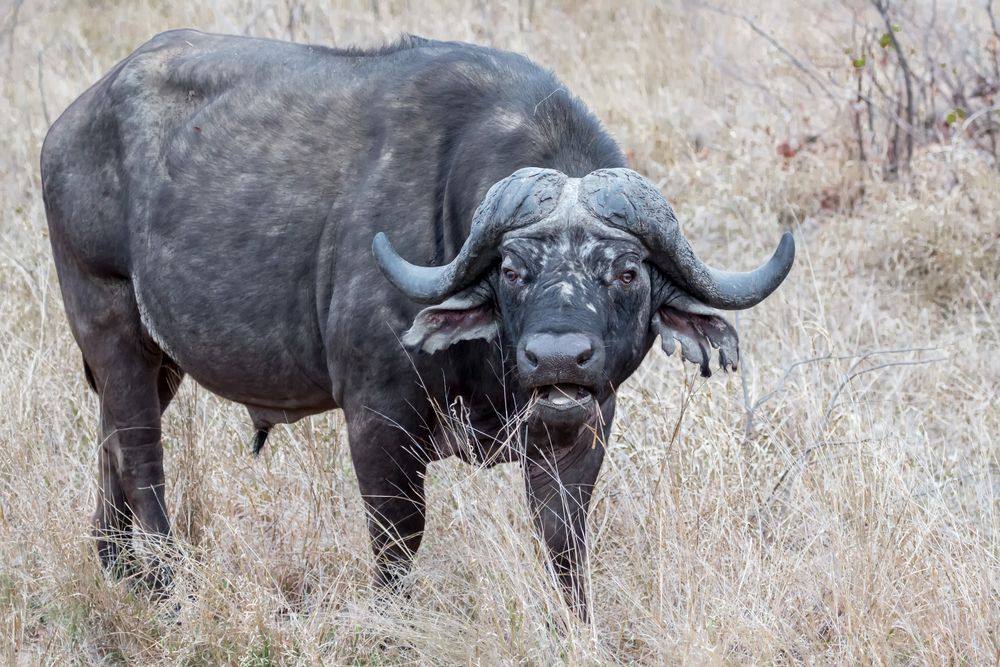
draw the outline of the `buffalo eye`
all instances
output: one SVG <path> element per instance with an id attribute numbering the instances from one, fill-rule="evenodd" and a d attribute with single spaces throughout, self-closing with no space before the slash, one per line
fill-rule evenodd
<path id="1" fill-rule="evenodd" d="M 632 283 L 635 279 L 637 275 L 635 270 L 630 269 L 624 271 L 618 275 L 618 280 L 622 283 L 626 285 Z"/>
<path id="2" fill-rule="evenodd" d="M 508 268 L 504 268 L 502 271 L 504 277 L 508 282 L 512 284 L 517 282 L 520 277 L 518 273 L 512 269 Z"/>

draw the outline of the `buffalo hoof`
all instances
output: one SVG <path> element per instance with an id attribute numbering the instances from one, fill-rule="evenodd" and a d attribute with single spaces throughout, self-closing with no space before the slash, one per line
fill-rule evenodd
<path id="1" fill-rule="evenodd" d="M 115 533 L 101 532 L 95 529 L 96 547 L 97 553 L 102 569 L 112 580 L 128 582 L 134 594 L 145 596 L 154 601 L 160 601 L 169 596 L 173 589 L 173 570 L 163 559 L 153 556 L 142 558 L 136 555 L 132 547 L 130 534 L 122 532 Z"/>

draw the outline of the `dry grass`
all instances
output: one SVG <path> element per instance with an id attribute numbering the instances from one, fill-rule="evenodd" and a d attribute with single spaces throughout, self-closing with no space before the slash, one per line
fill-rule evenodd
<path id="1" fill-rule="evenodd" d="M 801 73 L 741 20 L 679 3 L 557 3 L 485 8 L 486 3 L 337 2 L 221 0 L 212 6 L 162 9 L 160 3 L 24 1 L 0 8 L 0 539 L 0 664 L 270 664 L 617 664 L 996 664 L 1000 654 L 1000 361 L 998 243 L 999 178 L 983 153 L 958 140 L 918 150 L 911 175 L 894 184 L 880 181 L 874 167 L 851 162 L 852 125 L 846 108 L 809 91 Z M 796 270 L 779 293 L 738 320 L 746 358 L 742 375 L 705 381 L 656 350 L 622 393 L 620 417 L 594 503 L 590 577 L 596 620 L 587 628 L 571 620 L 547 575 L 529 524 L 517 469 L 480 470 L 451 461 L 431 467 L 428 535 L 415 565 L 411 603 L 381 611 L 371 605 L 368 546 L 341 418 L 333 413 L 278 430 L 259 461 L 248 457 L 249 424 L 242 410 L 187 382 L 165 423 L 170 507 L 179 540 L 178 605 L 151 605 L 101 576 L 87 531 L 95 493 L 97 411 L 65 322 L 46 237 L 36 160 L 49 121 L 103 71 L 156 31 L 178 25 L 337 44 L 381 42 L 401 31 L 490 43 L 527 53 L 556 71 L 604 120 L 635 162 L 673 200 L 703 258 L 747 269 L 788 226 L 796 230 L 800 251 Z M 849 100 L 850 66 L 842 54 L 852 27 L 844 7 L 862 2 L 764 3 L 750 14 L 794 53 L 808 54 Z M 776 146 L 810 134 L 820 138 L 787 159 Z M 971 20 L 957 39 L 988 40 L 988 27 Z"/>

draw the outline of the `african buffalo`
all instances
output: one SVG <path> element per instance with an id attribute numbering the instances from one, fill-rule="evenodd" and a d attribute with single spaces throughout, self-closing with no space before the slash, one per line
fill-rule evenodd
<path id="1" fill-rule="evenodd" d="M 86 377 L 100 397 L 99 499 L 93 525 L 101 563 L 108 567 L 127 554 L 132 525 L 168 539 L 170 527 L 165 509 L 161 418 L 185 373 L 216 394 L 247 406 L 262 445 L 270 426 L 339 407 L 345 413 L 352 457 L 367 512 L 379 586 L 395 586 L 408 568 L 425 528 L 424 477 L 428 462 L 455 454 L 482 465 L 518 460 L 523 467 L 530 507 L 568 601 L 586 618 L 582 582 L 587 509 L 615 411 L 615 390 L 638 366 L 658 335 L 668 354 L 676 347 L 707 376 L 713 348 L 723 369 L 737 366 L 737 333 L 714 309 L 749 309 L 775 290 L 793 266 L 794 243 L 786 233 L 770 261 L 753 272 L 731 273 L 709 268 L 693 254 L 668 203 L 651 183 L 626 167 L 622 152 L 593 116 L 554 76 L 520 55 L 467 44 L 406 37 L 383 49 L 345 50 L 184 30 L 160 34 L 131 54 L 76 100 L 51 127 L 41 152 L 41 175 L 51 241 L 69 324 L 83 356 Z M 464 427 L 447 417 L 460 398 Z M 149 583 L 162 587 L 170 578 L 168 565 Z"/>

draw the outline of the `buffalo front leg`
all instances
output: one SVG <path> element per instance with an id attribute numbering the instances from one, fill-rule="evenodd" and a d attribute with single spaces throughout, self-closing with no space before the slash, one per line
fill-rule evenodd
<path id="1" fill-rule="evenodd" d="M 381 423 L 375 418 L 368 418 L 363 425 L 349 426 L 350 446 L 353 461 L 365 507 L 376 569 L 374 580 L 376 589 L 400 592 L 400 579 L 409 572 L 413 557 L 421 543 L 425 522 L 424 477 L 427 465 L 426 458 L 416 447 L 408 435 L 397 426 Z"/>
<path id="2" fill-rule="evenodd" d="M 587 596 L 583 572 L 587 556 L 587 516 L 594 485 L 603 460 L 603 446 L 599 443 L 592 447 L 593 436 L 582 439 L 566 450 L 550 450 L 550 456 L 534 456 L 527 459 L 524 466 L 526 487 L 530 511 L 546 548 L 553 571 L 570 607 L 585 621 L 589 620 Z"/>

